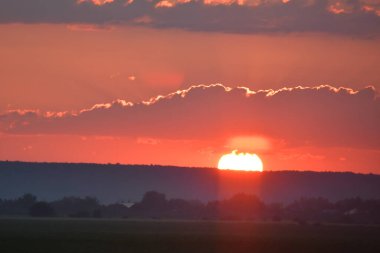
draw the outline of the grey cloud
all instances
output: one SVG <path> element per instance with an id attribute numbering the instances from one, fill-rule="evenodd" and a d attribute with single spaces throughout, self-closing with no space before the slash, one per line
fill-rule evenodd
<path id="1" fill-rule="evenodd" d="M 84 110 L 76 114 L 43 115 L 32 112 L 23 113 L 19 112 L 11 112 L 0 116 L 0 126 L 3 132 L 9 134 L 66 134 L 89 135 L 129 136 L 136 137 L 143 136 L 155 138 L 180 139 L 223 139 L 238 136 L 265 136 L 279 140 L 283 140 L 290 146 L 333 146 L 380 149 L 380 99 L 376 91 L 372 86 L 356 91 L 346 88 L 336 88 L 328 86 L 285 88 L 277 91 L 267 90 L 254 92 L 246 88 L 229 88 L 222 85 L 213 85 L 207 86 L 201 85 L 167 95 L 154 98 L 148 102 L 133 104 L 120 100 L 107 104 L 97 105 L 90 109 Z"/>
<path id="2" fill-rule="evenodd" d="M 101 5 L 94 4 L 90 1 L 79 3 L 75 0 L 0 0 L 0 22 L 5 23 L 85 23 L 98 25 L 111 24 L 131 24 L 148 26 L 156 28 L 176 28 L 188 30 L 250 34 L 265 33 L 310 32 L 323 32 L 337 34 L 368 36 L 378 36 L 380 31 L 380 1 L 358 0 L 325 0 L 311 1 L 292 0 L 287 3 L 280 1 L 242 1 L 246 4 L 237 4 L 237 1 L 229 1 L 229 4 L 207 4 L 203 1 L 195 0 L 184 3 L 176 3 L 182 1 L 170 1 L 173 6 L 169 8 L 154 8 L 161 1 L 155 0 L 136 0 L 129 4 L 124 0 L 118 0 Z M 150 22 L 138 22 L 143 18 Z"/>

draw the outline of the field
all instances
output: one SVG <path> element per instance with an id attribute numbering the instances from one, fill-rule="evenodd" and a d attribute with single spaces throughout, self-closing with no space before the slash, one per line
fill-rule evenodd
<path id="1" fill-rule="evenodd" d="M 380 227 L 371 226 L 315 225 L 279 224 L 244 222 L 215 222 L 159 221 L 104 220 L 44 219 L 0 219 L 0 253 L 24 252 L 33 253 L 41 252 L 57 253 L 61 252 L 70 253 L 89 252 L 93 253 L 102 252 L 113 253 L 124 252 L 171 252 L 175 253 L 188 252 L 194 253 L 203 252 L 303 252 L 380 252 Z"/>

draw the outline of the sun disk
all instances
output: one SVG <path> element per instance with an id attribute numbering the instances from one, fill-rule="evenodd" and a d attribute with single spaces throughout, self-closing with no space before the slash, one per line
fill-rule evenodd
<path id="1" fill-rule="evenodd" d="M 263 170 L 263 164 L 261 160 L 256 154 L 244 153 L 237 153 L 237 150 L 233 150 L 230 154 L 226 154 L 222 156 L 219 160 L 218 165 L 218 169 L 223 170 L 230 170 L 251 171 L 255 171 L 262 172 Z"/>

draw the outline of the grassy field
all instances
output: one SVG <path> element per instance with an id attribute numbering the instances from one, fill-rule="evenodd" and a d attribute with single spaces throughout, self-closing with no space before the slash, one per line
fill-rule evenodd
<path id="1" fill-rule="evenodd" d="M 101 252 L 113 253 L 124 252 L 171 252 L 175 253 L 188 252 L 194 253 L 203 252 L 303 252 L 380 252 L 380 227 L 366 226 L 318 225 L 273 224 L 234 222 L 197 222 L 175 221 L 140 221 L 118 220 L 87 220 L 53 219 L 0 219 L 0 253 L 17 252 L 40 253 L 44 252 L 55 253 L 63 252 L 67 253 L 86 252 L 96 253 Z"/>

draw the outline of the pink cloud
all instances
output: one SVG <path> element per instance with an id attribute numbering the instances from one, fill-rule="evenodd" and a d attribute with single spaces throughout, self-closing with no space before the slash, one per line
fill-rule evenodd
<path id="1" fill-rule="evenodd" d="M 115 1 L 113 0 L 77 0 L 77 4 L 81 4 L 87 2 L 89 2 L 95 5 L 100 6 L 110 3 L 112 3 Z"/>
<path id="2" fill-rule="evenodd" d="M 157 2 L 155 6 L 155 8 L 170 8 L 176 6 L 178 4 L 183 4 L 191 2 L 193 0 L 162 0 L 158 2 Z"/>
<path id="3" fill-rule="evenodd" d="M 220 84 L 192 86 L 188 89 L 177 91 L 164 96 L 158 96 L 144 102 L 133 104 L 123 100 L 118 100 L 111 103 L 99 104 L 76 113 L 58 113 L 46 115 L 36 112 L 22 112 L 14 111 L 0 116 L 0 126 L 3 132 L 9 134 L 55 134 L 88 135 L 144 137 L 153 139 L 200 140 L 227 140 L 245 145 L 239 137 L 244 136 L 252 136 L 252 138 L 261 138 L 263 147 L 270 146 L 272 141 L 284 143 L 287 147 L 306 146 L 368 148 L 380 149 L 380 100 L 376 91 L 373 87 L 368 87 L 358 90 L 328 86 L 283 88 L 279 90 L 265 90 L 253 91 L 246 88 L 229 88 Z"/>

